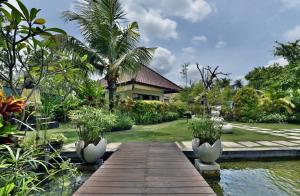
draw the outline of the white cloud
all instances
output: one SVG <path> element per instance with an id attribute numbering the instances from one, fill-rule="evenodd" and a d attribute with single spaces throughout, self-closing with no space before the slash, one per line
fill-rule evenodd
<path id="1" fill-rule="evenodd" d="M 293 41 L 297 39 L 300 39 L 300 25 L 298 25 L 284 33 L 284 37 L 286 40 Z"/>
<path id="2" fill-rule="evenodd" d="M 269 61 L 265 67 L 268 67 L 272 65 L 277 64 L 281 66 L 283 66 L 288 65 L 288 61 L 286 59 L 282 58 L 277 58 L 279 59 L 274 59 Z"/>
<path id="3" fill-rule="evenodd" d="M 198 36 L 194 36 L 192 40 L 195 41 L 203 42 L 207 42 L 207 40 L 208 40 L 206 36 L 202 35 Z"/>
<path id="4" fill-rule="evenodd" d="M 150 65 L 155 70 L 164 75 L 170 72 L 175 66 L 176 61 L 176 57 L 172 54 L 172 52 L 167 49 L 162 47 L 158 47 L 155 52 L 153 59 Z"/>
<path id="5" fill-rule="evenodd" d="M 223 41 L 219 41 L 219 43 L 218 41 L 215 47 L 216 48 L 218 49 L 226 47 L 227 43 Z"/>
<path id="6" fill-rule="evenodd" d="M 167 39 L 174 39 L 178 38 L 177 25 L 176 21 L 171 18 L 178 17 L 193 22 L 197 22 L 201 21 L 207 17 L 213 10 L 213 6 L 208 3 L 204 0 L 176 0 L 176 2 L 173 0 L 162 0 L 158 1 L 148 0 L 123 0 L 123 4 L 126 10 L 128 19 L 131 21 L 134 20 L 138 22 L 141 28 L 142 33 L 145 37 L 144 36 L 144 40 L 148 41 L 152 38 Z"/>
<path id="7" fill-rule="evenodd" d="M 177 24 L 176 22 L 172 20 L 167 18 L 163 18 L 160 14 L 160 13 L 154 10 L 146 10 L 142 8 L 135 8 L 135 6 L 131 7 L 125 6 L 126 10 L 128 11 L 128 15 L 127 15 L 130 21 L 136 21 L 139 23 L 140 29 L 142 35 L 142 39 L 147 42 L 149 41 L 151 36 L 152 37 L 166 40 L 173 39 L 178 39 Z"/>
<path id="8" fill-rule="evenodd" d="M 300 4 L 300 0 L 280 0 L 284 7 L 285 8 L 289 9 L 294 8 L 299 8 Z"/>

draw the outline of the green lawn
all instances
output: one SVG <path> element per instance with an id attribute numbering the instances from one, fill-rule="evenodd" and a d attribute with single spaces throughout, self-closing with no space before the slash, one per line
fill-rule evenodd
<path id="1" fill-rule="evenodd" d="M 249 126 L 256 127 L 272 129 L 276 130 L 281 129 L 300 129 L 300 124 L 296 124 L 280 123 L 243 123 L 235 122 L 235 123 Z"/>
<path id="2" fill-rule="evenodd" d="M 192 139 L 191 132 L 187 128 L 187 124 L 185 119 L 176 121 L 164 123 L 153 125 L 144 125 L 134 126 L 133 130 L 116 132 L 107 133 L 106 137 L 109 143 L 114 142 L 138 142 L 149 141 L 168 142 L 183 141 L 187 141 Z M 284 140 L 288 140 L 282 137 L 274 136 L 267 134 L 257 133 L 241 129 L 234 129 L 234 134 L 226 134 L 222 135 L 222 141 L 265 141 Z M 78 140 L 77 134 L 75 128 L 70 124 L 63 124 L 57 129 L 48 130 L 48 134 L 55 133 L 63 133 L 68 139 L 67 143 L 74 142 Z"/>

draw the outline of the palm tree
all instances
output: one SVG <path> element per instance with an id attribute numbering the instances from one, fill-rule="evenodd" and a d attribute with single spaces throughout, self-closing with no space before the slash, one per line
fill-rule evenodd
<path id="1" fill-rule="evenodd" d="M 224 88 L 230 85 L 231 81 L 231 79 L 227 78 L 222 78 L 217 81 L 217 82 L 221 88 Z"/>
<path id="2" fill-rule="evenodd" d="M 234 81 L 233 87 L 237 89 L 244 87 L 243 86 L 243 84 L 242 79 L 238 79 Z"/>
<path id="3" fill-rule="evenodd" d="M 151 59 L 155 48 L 137 47 L 140 36 L 139 31 L 138 22 L 132 22 L 126 27 L 120 25 L 125 23 L 125 13 L 119 1 L 120 0 L 81 0 L 76 3 L 75 10 L 77 11 L 70 11 L 64 12 L 64 16 L 67 21 L 76 21 L 80 28 L 85 40 L 89 45 L 89 47 L 98 55 L 99 62 L 102 66 L 108 86 L 109 96 L 109 107 L 111 111 L 114 107 L 114 96 L 117 86 L 117 82 L 120 75 L 126 74 L 130 74 L 134 75 L 140 68 L 142 64 L 148 64 Z"/>

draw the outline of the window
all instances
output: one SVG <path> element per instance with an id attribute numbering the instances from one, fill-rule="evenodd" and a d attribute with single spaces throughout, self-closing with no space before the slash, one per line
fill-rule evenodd
<path id="1" fill-rule="evenodd" d="M 159 96 L 152 95 L 138 94 L 133 94 L 133 100 L 159 100 Z"/>

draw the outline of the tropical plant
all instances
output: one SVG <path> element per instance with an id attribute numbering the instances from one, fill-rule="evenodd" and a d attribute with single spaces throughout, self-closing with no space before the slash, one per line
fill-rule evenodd
<path id="1" fill-rule="evenodd" d="M 273 114 L 262 115 L 262 116 L 259 120 L 259 122 L 266 123 L 283 123 L 287 121 L 288 119 L 288 117 L 286 115 L 277 113 L 273 113 Z"/>
<path id="2" fill-rule="evenodd" d="M 94 50 L 98 58 L 101 65 L 101 69 L 105 71 L 105 79 L 107 80 L 109 93 L 109 106 L 111 111 L 114 107 L 114 96 L 117 86 L 117 81 L 120 75 L 127 73 L 134 75 L 139 69 L 142 64 L 147 64 L 151 59 L 154 49 L 143 47 L 137 47 L 138 42 L 140 35 L 138 31 L 139 29 L 137 22 L 130 23 L 127 27 L 120 26 L 125 20 L 125 13 L 121 5 L 119 0 L 83 0 L 76 3 L 75 10 L 77 11 L 68 11 L 64 13 L 64 16 L 67 21 L 75 21 L 79 24 L 83 35 L 90 48 Z"/>
<path id="3" fill-rule="evenodd" d="M 64 142 L 68 139 L 63 135 L 65 134 L 60 134 L 62 133 L 58 134 L 51 134 L 48 136 L 46 137 L 48 137 L 48 141 L 53 142 L 53 141 L 58 142 Z"/>
<path id="4" fill-rule="evenodd" d="M 45 56 L 48 55 L 45 47 L 53 43 L 51 39 L 46 42 L 43 42 L 44 36 L 47 39 L 53 35 L 50 33 L 66 33 L 62 30 L 57 28 L 46 28 L 45 24 L 46 20 L 42 18 L 38 18 L 37 16 L 40 11 L 40 9 L 33 8 L 29 10 L 20 0 L 17 0 L 18 8 L 8 2 L 2 2 L 2 4 L 6 6 L 0 7 L 0 55 L 1 53 L 0 62 L 0 80 L 9 86 L 15 96 L 20 96 L 20 91 L 16 90 L 21 87 L 20 82 L 20 75 L 24 75 L 24 82 L 26 82 L 26 77 L 37 87 L 45 74 L 46 67 Z M 39 59 L 38 63 L 36 64 L 29 63 L 34 58 Z M 31 72 L 38 67 L 39 71 Z"/>
<path id="5" fill-rule="evenodd" d="M 239 79 L 235 80 L 233 85 L 235 89 L 239 89 L 243 87 L 243 83 L 242 79 Z"/>
<path id="6" fill-rule="evenodd" d="M 107 111 L 100 109 L 93 108 L 93 107 L 84 106 L 78 110 L 76 110 L 70 111 L 70 115 L 69 116 L 72 121 L 76 124 L 77 128 L 77 132 L 80 140 L 84 141 L 86 146 L 91 143 L 96 145 L 100 141 L 103 136 L 105 132 L 110 131 L 116 122 L 116 116 L 113 114 Z"/>
<path id="7" fill-rule="evenodd" d="M 5 97 L 0 95 L 0 113 L 3 117 L 5 119 L 11 115 L 9 114 L 21 112 L 24 108 L 25 106 L 25 102 L 23 98 L 17 99 L 15 99 L 11 96 L 4 98 Z"/>
<path id="8" fill-rule="evenodd" d="M 51 154 L 47 154 L 49 159 L 55 163 L 51 163 L 47 161 L 40 159 L 46 155 L 44 151 L 37 148 L 25 149 L 18 148 L 14 149 L 10 147 L 5 145 L 0 145 L 0 169 L 1 173 L 0 180 L 0 195 L 6 196 L 10 195 L 23 196 L 36 194 L 43 191 L 42 186 L 46 181 L 52 179 L 59 174 L 66 173 L 69 175 L 73 175 L 76 170 L 71 165 L 69 161 L 64 161 L 57 153 Z"/>
<path id="9" fill-rule="evenodd" d="M 213 121 L 208 118 L 202 117 L 204 118 L 197 118 L 193 119 L 188 123 L 188 127 L 192 132 L 192 134 L 194 138 L 198 138 L 200 141 L 200 145 L 207 142 L 208 143 L 212 145 L 221 137 L 221 124 L 216 123 L 218 122 Z"/>

